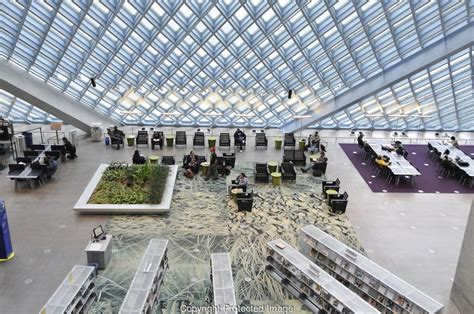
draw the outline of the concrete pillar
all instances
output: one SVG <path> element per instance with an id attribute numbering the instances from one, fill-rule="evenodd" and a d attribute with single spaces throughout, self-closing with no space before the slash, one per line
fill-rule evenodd
<path id="1" fill-rule="evenodd" d="M 451 292 L 451 299 L 458 309 L 460 313 L 474 313 L 474 201 L 473 201 L 468 219 L 458 263 Z"/>

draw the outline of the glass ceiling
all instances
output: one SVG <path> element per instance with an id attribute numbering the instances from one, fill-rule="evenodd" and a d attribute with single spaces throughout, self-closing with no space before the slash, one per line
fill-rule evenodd
<path id="1" fill-rule="evenodd" d="M 128 124 L 277 127 L 309 111 L 309 103 L 324 103 L 426 47 L 467 24 L 474 1 L 352 1 L 256 1 L 252 0 L 121 1 L 106 0 L 86 1 L 3 1 L 0 5 L 0 57 L 24 69 L 34 76 L 99 112 Z M 472 129 L 472 109 L 467 108 L 467 84 L 472 89 L 472 81 L 463 66 L 472 62 L 472 49 L 456 55 L 344 111 L 317 123 L 316 127 L 333 127 L 374 126 L 378 128 L 396 128 L 400 122 L 410 126 L 422 121 L 427 128 L 451 127 L 459 124 Z M 2 111 L 15 112 L 18 119 L 31 119 L 31 107 L 18 105 L 20 101 L 1 100 Z M 394 112 L 432 114 L 430 119 L 378 117 L 368 120 L 362 113 L 390 114 Z M 90 77 L 96 77 L 97 87 L 93 88 L 90 83 Z M 288 89 L 294 90 L 293 98 L 288 99 Z M 34 117 L 53 118 L 43 113 Z M 12 97 L 2 93 L 0 99 Z"/>
<path id="2" fill-rule="evenodd" d="M 406 79 L 401 81 L 362 101 L 344 110 L 337 112 L 317 123 L 312 127 L 321 128 L 355 128 L 362 129 L 371 128 L 380 129 L 415 130 L 419 129 L 428 130 L 474 130 L 474 95 L 472 74 L 474 61 L 474 55 L 473 46 L 453 55 Z"/>

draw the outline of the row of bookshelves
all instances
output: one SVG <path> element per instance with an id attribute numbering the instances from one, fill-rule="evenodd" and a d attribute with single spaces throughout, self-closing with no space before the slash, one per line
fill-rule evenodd
<path id="1" fill-rule="evenodd" d="M 274 272 L 284 279 L 282 283 L 289 283 L 299 300 L 311 308 L 310 306 L 332 313 L 380 313 L 376 309 L 361 299 L 353 292 L 345 287 L 340 283 L 299 252 L 280 239 L 268 242 L 267 251 L 267 271 Z"/>
<path id="2" fill-rule="evenodd" d="M 310 225 L 301 229 L 300 246 L 303 253 L 319 266 L 335 278 L 383 313 L 414 313 L 418 314 L 431 313 L 438 313 L 442 311 L 443 306 L 423 293 L 370 260 L 314 226 Z"/>

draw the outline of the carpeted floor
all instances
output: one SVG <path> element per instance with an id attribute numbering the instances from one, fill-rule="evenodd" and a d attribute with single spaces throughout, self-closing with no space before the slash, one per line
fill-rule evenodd
<path id="1" fill-rule="evenodd" d="M 428 158 L 426 145 L 405 145 L 406 150 L 409 152 L 408 160 L 420 171 L 421 176 L 416 177 L 413 187 L 409 181 L 401 181 L 399 185 L 395 186 L 394 181 L 388 183 L 382 174 L 375 176 L 376 166 L 363 158 L 364 151 L 356 144 L 339 144 L 352 163 L 373 192 L 396 193 L 396 192 L 409 193 L 474 193 L 474 188 L 471 188 L 467 185 L 461 185 L 456 177 L 447 178 L 440 176 L 436 162 L 432 161 Z M 464 146 L 462 149 L 467 155 L 474 154 L 474 146 Z"/>
<path id="2" fill-rule="evenodd" d="M 165 277 L 160 296 L 162 307 L 157 313 L 177 313 L 181 304 L 206 305 L 207 290 L 211 288 L 210 279 L 210 254 L 214 252 L 229 252 L 231 257 L 236 295 L 238 304 L 268 305 L 293 305 L 296 313 L 308 313 L 297 300 L 291 298 L 277 281 L 268 276 L 264 270 L 265 251 L 266 243 L 272 239 L 281 238 L 297 248 L 300 228 L 308 224 L 314 224 L 360 252 L 364 253 L 352 226 L 345 215 L 332 215 L 320 196 L 321 186 L 321 178 L 316 178 L 308 174 L 298 174 L 296 183 L 284 182 L 282 186 L 276 188 L 269 184 L 252 185 L 249 189 L 255 192 L 253 212 L 236 212 L 236 206 L 226 194 L 226 183 L 224 178 L 214 181 L 205 181 L 199 176 L 191 180 L 184 178 L 180 170 L 176 183 L 171 213 L 164 216 L 113 216 L 106 227 L 108 232 L 114 235 L 113 252 L 111 261 L 107 269 L 99 273 L 98 282 L 100 297 L 92 311 L 96 313 L 116 313 L 120 307 L 148 241 L 152 238 L 165 238 L 169 240 L 168 255 L 170 267 Z M 246 172 L 252 183 L 253 163 L 237 164 L 231 175 L 234 178 L 238 172 Z"/>

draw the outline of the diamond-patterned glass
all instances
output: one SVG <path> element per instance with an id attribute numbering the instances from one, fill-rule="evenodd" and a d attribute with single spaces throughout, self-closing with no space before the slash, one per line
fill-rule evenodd
<path id="1" fill-rule="evenodd" d="M 194 0 L 178 1 L 123 1 L 115 0 L 57 1 L 32 1 L 20 0 L 0 2 L 0 57 L 23 68 L 31 74 L 100 113 L 129 124 L 197 125 L 277 127 L 308 111 L 308 104 L 317 101 L 322 103 L 350 89 L 467 24 L 472 17 L 473 1 L 304 1 L 273 0 L 211 1 Z M 464 114 L 465 92 L 454 62 L 449 60 L 450 85 L 451 101 L 442 92 L 432 96 L 432 106 L 425 98 L 424 91 L 410 79 L 403 83 L 373 97 L 377 104 L 383 100 L 389 108 L 391 101 L 425 101 L 422 111 L 438 105 L 440 116 L 425 125 L 448 126 L 457 122 L 472 128 L 471 116 Z M 351 108 L 322 121 L 319 126 L 377 125 L 395 127 L 395 121 L 368 121 Z M 455 102 L 459 117 L 451 113 L 444 115 L 443 110 Z M 413 92 L 411 98 L 405 98 L 396 90 L 403 87 Z M 96 77 L 97 87 L 91 88 L 90 77 Z M 287 96 L 289 88 L 295 92 L 290 100 Z M 426 70 L 425 75 L 436 76 L 431 70 Z M 411 126 L 417 119 L 403 122 Z M 407 105 L 406 112 L 413 112 L 411 105 Z M 355 107 L 371 107 L 361 103 Z M 8 102 L 7 107 L 18 102 Z M 130 110 L 139 115 L 129 115 Z M 426 80 L 435 82 L 433 77 Z"/>

